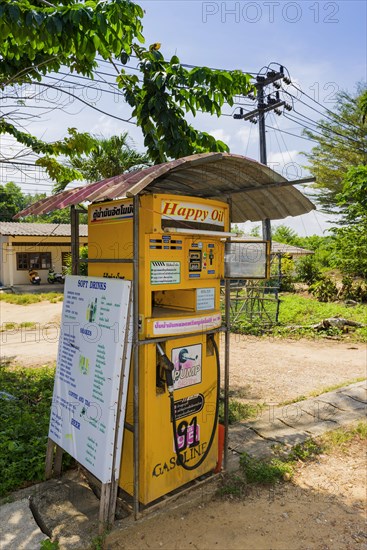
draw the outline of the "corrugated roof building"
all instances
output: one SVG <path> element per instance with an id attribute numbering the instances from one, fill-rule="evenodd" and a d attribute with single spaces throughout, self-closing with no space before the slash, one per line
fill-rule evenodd
<path id="1" fill-rule="evenodd" d="M 61 272 L 67 257 L 71 251 L 71 224 L 56 224 L 0 222 L 0 285 L 5 286 L 23 285 L 29 282 L 28 271 L 31 267 L 37 270 L 41 278 L 41 283 L 47 283 L 48 268 L 54 267 L 56 272 Z M 80 244 L 87 244 L 88 225 L 80 225 Z"/>

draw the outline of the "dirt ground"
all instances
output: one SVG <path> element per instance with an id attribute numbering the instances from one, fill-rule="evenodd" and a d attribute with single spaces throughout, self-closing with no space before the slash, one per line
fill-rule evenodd
<path id="1" fill-rule="evenodd" d="M 106 548 L 113 549 L 205 549 L 288 550 L 328 549 L 367 550 L 365 498 L 366 492 L 366 473 L 365 448 L 363 443 L 355 442 L 344 452 L 338 451 L 331 455 L 320 456 L 317 461 L 302 465 L 291 483 L 281 484 L 271 489 L 251 489 L 240 500 L 205 499 L 188 511 L 176 510 L 141 521 L 125 529 L 123 524 L 109 536 Z M 293 340 L 263 339 L 247 336 L 231 335 L 230 384 L 232 396 L 256 403 L 275 404 L 333 386 L 366 376 L 366 345 L 328 340 Z M 0 336 L 2 360 L 10 359 L 14 363 L 33 366 L 54 362 L 57 352 L 58 326 L 62 304 L 42 303 L 24 306 L 17 306 L 1 302 L 0 307 L 0 323 L 33 321 L 37 328 L 2 332 Z"/>
<path id="2" fill-rule="evenodd" d="M 143 549 L 252 550 L 365 550 L 367 546 L 365 500 L 366 486 L 365 448 L 361 442 L 354 442 L 345 453 L 340 451 L 330 456 L 320 456 L 317 462 L 309 463 L 300 468 L 292 483 L 284 483 L 268 488 L 249 488 L 241 498 L 231 500 L 215 497 L 209 503 L 205 499 L 188 511 L 176 510 L 158 518 L 154 517 L 122 530 L 116 530 L 108 536 L 106 548 L 113 550 Z"/>

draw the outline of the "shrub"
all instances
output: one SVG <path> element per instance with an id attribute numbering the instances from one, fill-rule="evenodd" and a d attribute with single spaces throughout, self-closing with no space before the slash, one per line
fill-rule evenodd
<path id="1" fill-rule="evenodd" d="M 309 287 L 309 291 L 316 297 L 318 301 L 323 302 L 328 302 L 335 301 L 338 295 L 338 291 L 336 285 L 329 277 L 324 277 L 318 281 L 314 283 Z"/>
<path id="2" fill-rule="evenodd" d="M 72 259 L 71 254 L 69 254 L 65 262 L 65 270 L 64 268 L 65 274 L 71 275 L 72 271 Z M 79 271 L 80 275 L 84 275 L 87 276 L 88 274 L 88 266 L 87 262 L 80 262 L 79 267 Z M 82 259 L 88 259 L 88 246 L 81 246 L 79 250 L 79 258 Z"/>
<path id="3" fill-rule="evenodd" d="M 309 255 L 300 258 L 296 265 L 296 269 L 297 279 L 301 282 L 312 284 L 318 280 L 322 277 L 321 271 L 317 262 L 313 256 Z"/>
<path id="4" fill-rule="evenodd" d="M 359 282 L 354 284 L 353 280 L 350 276 L 345 276 L 342 280 L 342 287 L 339 293 L 339 297 L 345 299 L 349 299 L 354 300 L 360 302 L 367 302 L 367 285 L 361 282 Z"/>
<path id="5" fill-rule="evenodd" d="M 29 368 L 14 367 L 3 363 L 0 367 L 0 387 L 2 391 L 0 398 L 0 421 L 1 425 L 0 438 L 0 497 L 8 492 L 31 484 L 44 479 L 45 460 L 51 404 L 54 380 L 54 368 L 47 367 Z M 71 464 L 71 457 L 64 452 L 64 465 Z"/>
<path id="6" fill-rule="evenodd" d="M 272 484 L 283 479 L 287 476 L 291 477 L 293 473 L 292 465 L 277 458 L 273 458 L 270 460 L 262 460 L 252 457 L 248 453 L 243 453 L 240 458 L 240 466 L 245 476 L 248 483 Z"/>

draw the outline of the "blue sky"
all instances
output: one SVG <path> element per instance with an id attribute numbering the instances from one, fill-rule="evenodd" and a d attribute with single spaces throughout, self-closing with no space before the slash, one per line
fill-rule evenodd
<path id="1" fill-rule="evenodd" d="M 309 102 L 322 112 L 322 106 L 333 109 L 335 92 L 345 88 L 353 93 L 357 82 L 366 80 L 366 36 L 367 10 L 365 1 L 258 1 L 240 2 L 147 0 L 139 3 L 146 12 L 143 22 L 146 44 L 161 42 L 161 51 L 167 59 L 176 53 L 183 63 L 256 72 L 273 61 L 284 65 L 289 71 L 293 82 L 322 105 Z M 46 116 L 27 128 L 43 139 L 52 140 L 62 137 L 69 126 L 76 126 L 81 131 L 89 131 L 107 136 L 127 130 L 138 148 L 143 149 L 143 140 L 139 129 L 93 110 L 73 99 L 61 112 Z M 227 142 L 232 152 L 258 159 L 258 127 L 248 122 L 235 120 L 230 116 L 215 117 L 201 115 L 192 121 L 195 126 Z M 268 129 L 267 134 L 268 161 L 273 168 L 291 179 L 308 176 L 304 166 L 305 160 L 299 153 L 310 149 L 310 142 Z M 284 221 L 305 235 L 322 232 L 327 227 L 324 215 L 311 213 L 306 216 Z M 129 115 L 128 106 L 114 97 L 103 94 L 95 106 L 124 118 Z M 300 135 L 300 127 L 293 121 L 272 114 L 267 117 L 267 125 Z M 317 121 L 322 116 L 295 100 L 295 110 Z M 228 116 L 234 111 L 229 106 L 224 110 Z M 40 186 L 39 191 L 48 189 Z M 84 89 L 83 94 L 91 93 Z"/>

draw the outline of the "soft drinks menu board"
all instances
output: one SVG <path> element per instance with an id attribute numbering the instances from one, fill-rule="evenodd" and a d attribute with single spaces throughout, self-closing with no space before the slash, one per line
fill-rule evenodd
<path id="1" fill-rule="evenodd" d="M 49 437 L 73 457 L 103 483 L 107 483 L 118 475 L 120 465 L 123 429 L 131 353 L 131 324 L 129 312 L 131 281 L 93 277 L 69 276 L 65 280 L 64 299 L 49 431 Z M 116 425 L 119 391 L 122 383 L 121 413 L 119 426 Z M 115 472 L 112 477 L 113 455 L 116 446 Z"/>

